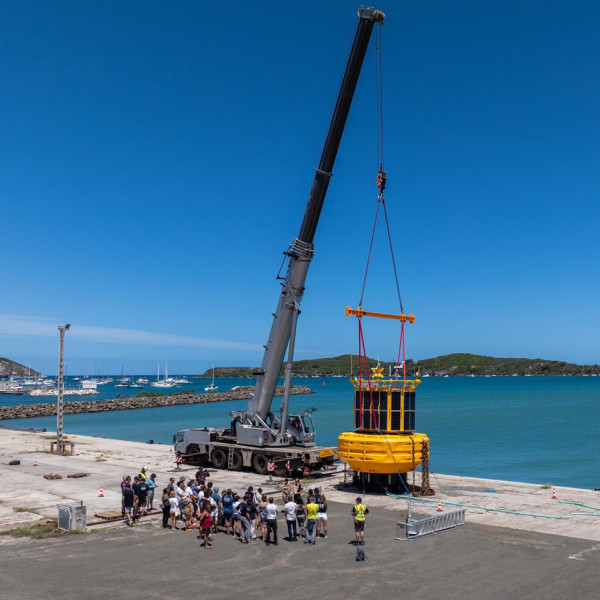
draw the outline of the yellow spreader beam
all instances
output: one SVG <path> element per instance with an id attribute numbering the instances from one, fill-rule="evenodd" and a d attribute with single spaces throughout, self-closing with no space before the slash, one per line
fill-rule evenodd
<path id="1" fill-rule="evenodd" d="M 365 311 L 360 307 L 356 309 L 352 309 L 349 305 L 345 310 L 345 316 L 355 316 L 360 319 L 364 316 L 382 318 L 398 320 L 402 322 L 402 323 L 409 322 L 414 324 L 415 318 L 413 314 L 409 314 L 408 316 L 403 312 L 398 315 L 374 312 Z"/>

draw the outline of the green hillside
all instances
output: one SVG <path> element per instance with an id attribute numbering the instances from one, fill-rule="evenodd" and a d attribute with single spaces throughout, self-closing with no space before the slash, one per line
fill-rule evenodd
<path id="1" fill-rule="evenodd" d="M 500 358 L 462 353 L 457 353 L 419 361 L 422 372 L 441 375 L 512 375 L 588 375 L 600 373 L 600 365 L 579 365 L 562 361 L 554 361 L 538 358 L 534 359 L 516 358 Z"/>
<path id="2" fill-rule="evenodd" d="M 509 358 L 500 358 L 464 353 L 455 353 L 417 361 L 407 360 L 406 367 L 407 373 L 411 375 L 420 367 L 421 375 L 438 376 L 463 376 L 474 375 L 478 376 L 545 375 L 591 375 L 600 374 L 600 365 L 579 365 L 562 361 L 552 361 L 543 359 Z M 337 376 L 350 377 L 352 367 L 352 375 L 358 375 L 358 355 L 345 354 L 337 357 L 311 359 L 294 362 L 293 376 Z M 249 367 L 216 367 L 214 377 L 250 377 L 257 368 Z M 380 361 L 385 373 L 388 374 L 391 366 L 393 372 L 393 362 Z M 196 377 L 212 377 L 212 369 Z M 377 359 L 369 358 L 369 367 L 377 365 Z"/>

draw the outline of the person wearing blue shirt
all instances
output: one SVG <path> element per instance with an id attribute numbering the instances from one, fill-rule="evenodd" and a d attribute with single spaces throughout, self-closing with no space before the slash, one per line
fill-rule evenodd
<path id="1" fill-rule="evenodd" d="M 156 474 L 152 472 L 151 476 L 146 478 L 146 485 L 148 486 L 147 503 L 147 511 L 153 510 L 153 505 L 154 491 L 157 486 L 155 482 Z"/>
<path id="2" fill-rule="evenodd" d="M 223 513 L 224 517 L 224 521 L 226 529 L 226 534 L 229 535 L 229 530 L 230 526 L 234 526 L 232 522 L 233 518 L 234 508 L 233 509 L 234 500 L 231 489 L 228 489 L 226 493 L 222 498 Z M 235 533 L 235 531 L 232 532 Z"/>

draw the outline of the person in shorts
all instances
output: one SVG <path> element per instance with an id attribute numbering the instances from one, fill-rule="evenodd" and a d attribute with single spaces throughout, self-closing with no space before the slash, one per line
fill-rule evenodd
<path id="1" fill-rule="evenodd" d="M 157 486 L 155 481 L 156 479 L 156 474 L 152 473 L 146 480 L 146 484 L 148 487 L 148 491 L 146 503 L 146 508 L 148 512 L 154 510 L 153 503 L 155 490 Z"/>
<path id="2" fill-rule="evenodd" d="M 212 549 L 209 536 L 212 530 L 213 524 L 213 519 L 210 508 L 210 503 L 206 502 L 203 506 L 203 509 L 200 516 L 200 522 L 201 530 L 204 542 L 204 549 Z"/>
<path id="3" fill-rule="evenodd" d="M 261 534 L 261 538 L 263 542 L 266 541 L 267 535 L 267 513 L 266 511 L 267 501 L 266 497 L 262 497 L 261 501 L 258 504 L 258 518 L 260 522 Z"/>
<path id="4" fill-rule="evenodd" d="M 179 503 L 176 492 L 172 490 L 169 495 L 170 511 L 170 516 L 171 530 L 173 531 L 177 529 L 176 525 L 178 518 L 180 514 Z"/>
<path id="5" fill-rule="evenodd" d="M 233 527 L 233 508 L 234 500 L 232 490 L 228 489 L 222 498 L 222 502 L 224 519 L 224 523 L 226 530 L 226 535 L 230 535 L 229 532 L 230 527 L 234 528 Z M 233 529 L 233 534 L 235 534 L 235 529 Z"/>
<path id="6" fill-rule="evenodd" d="M 321 527 L 323 530 L 322 536 L 327 539 L 327 525 L 328 521 L 327 512 L 327 503 L 325 495 L 321 494 L 317 503 L 318 504 L 317 523 L 317 537 L 321 537 Z"/>
<path id="7" fill-rule="evenodd" d="M 122 493 L 123 497 L 123 510 L 126 522 L 129 526 L 133 526 L 132 516 L 132 512 L 134 503 L 134 494 L 131 488 L 131 484 L 126 482 L 125 488 Z"/>

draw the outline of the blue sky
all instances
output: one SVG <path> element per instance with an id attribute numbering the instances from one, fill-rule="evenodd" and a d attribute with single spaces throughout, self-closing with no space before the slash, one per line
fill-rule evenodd
<path id="1" fill-rule="evenodd" d="M 159 359 L 180 372 L 201 372 L 212 364 L 259 365 L 279 292 L 275 278 L 288 242 L 297 235 L 355 27 L 357 2 L 335 1 L 320 5 L 273 2 L 60 2 L 4 2 L 0 7 L 0 188 L 3 272 L 0 289 L 0 354 L 51 373 L 56 371 L 59 323 L 72 322 L 65 347 L 69 371 L 153 371 Z M 405 309 L 418 319 L 407 331 L 407 355 L 416 359 L 456 352 L 598 363 L 598 242 L 600 175 L 600 7 L 591 2 L 384 2 L 375 5 L 387 14 L 382 35 L 387 202 Z M 375 177 L 377 167 L 375 55 L 372 45 L 367 55 L 316 236 L 316 256 L 309 272 L 298 332 L 297 359 L 357 352 L 357 320 L 344 318 L 344 306 L 358 303 L 376 200 Z M 384 231 L 380 228 L 363 308 L 394 313 L 398 305 Z M 386 322 L 364 320 L 368 354 L 391 359 L 398 345 L 398 330 Z"/>

